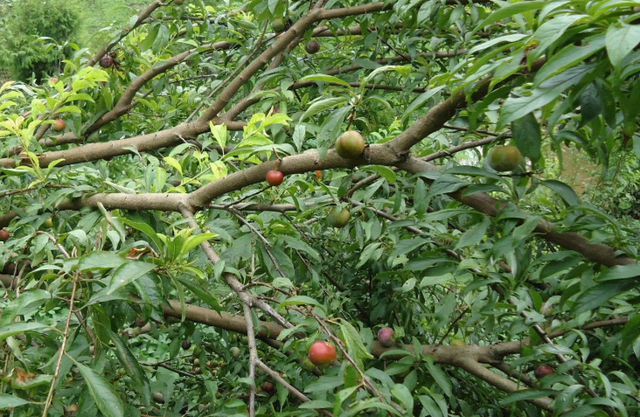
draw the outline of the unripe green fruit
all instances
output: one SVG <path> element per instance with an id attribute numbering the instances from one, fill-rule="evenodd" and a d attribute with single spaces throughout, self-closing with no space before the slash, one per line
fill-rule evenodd
<path id="1" fill-rule="evenodd" d="M 280 32 L 284 31 L 285 27 L 285 22 L 283 19 L 279 18 L 278 18 L 274 20 L 273 20 L 271 24 L 272 29 L 276 32 Z"/>
<path id="2" fill-rule="evenodd" d="M 165 403 L 165 399 L 163 394 L 160 392 L 153 392 L 152 395 L 154 401 L 160 404 L 164 404 Z"/>
<path id="3" fill-rule="evenodd" d="M 237 347 L 232 347 L 230 350 L 231 355 L 233 358 L 237 358 L 240 356 L 241 352 L 241 350 Z"/>
<path id="4" fill-rule="evenodd" d="M 466 346 L 465 342 L 462 340 L 460 339 L 456 339 L 452 341 L 451 345 L 459 347 Z"/>
<path id="5" fill-rule="evenodd" d="M 500 172 L 510 171 L 516 168 L 520 163 L 522 156 L 520 151 L 517 147 L 510 145 L 504 146 L 497 146 L 491 149 L 487 157 L 489 166 L 493 169 Z"/>
<path id="6" fill-rule="evenodd" d="M 349 210 L 345 209 L 338 211 L 336 206 L 328 213 L 327 219 L 327 223 L 331 226 L 341 228 L 348 224 L 350 218 L 350 214 Z"/>
<path id="7" fill-rule="evenodd" d="M 43 224 L 44 227 L 49 228 L 53 227 L 53 222 L 51 218 L 49 218 L 45 220 Z"/>
<path id="8" fill-rule="evenodd" d="M 339 156 L 346 159 L 353 159 L 359 157 L 364 151 L 366 144 L 364 139 L 362 135 L 358 132 L 353 130 L 349 130 L 341 135 L 338 139 L 336 143 L 336 150 Z"/>

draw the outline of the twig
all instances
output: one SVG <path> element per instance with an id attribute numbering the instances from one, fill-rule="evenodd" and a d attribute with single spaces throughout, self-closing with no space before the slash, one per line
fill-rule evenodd
<path id="1" fill-rule="evenodd" d="M 281 384 L 290 392 L 303 402 L 309 402 L 310 399 L 282 378 L 278 372 L 274 371 L 261 361 L 256 359 L 256 364 L 262 371 L 266 373 Z M 327 416 L 331 417 L 334 415 L 327 410 L 323 409 L 319 409 L 318 411 Z"/>
<path id="2" fill-rule="evenodd" d="M 63 339 L 60 349 L 60 354 L 58 359 L 48 395 L 44 407 L 42 417 L 46 417 L 48 415 L 48 411 L 52 404 L 56 383 L 59 376 L 62 363 L 68 341 L 72 315 L 74 311 L 74 304 L 77 288 L 78 281 L 80 273 L 76 271 L 74 275 L 72 294 L 69 304 L 69 314 L 68 312 Z"/>

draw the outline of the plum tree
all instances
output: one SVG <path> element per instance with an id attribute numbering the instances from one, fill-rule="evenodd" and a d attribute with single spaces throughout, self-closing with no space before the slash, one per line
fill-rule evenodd
<path id="1" fill-rule="evenodd" d="M 1 407 L 18 416 L 59 416 L 70 403 L 99 415 L 292 415 L 322 414 L 528 416 L 578 414 L 601 416 L 638 415 L 639 376 L 628 370 L 640 367 L 635 313 L 640 303 L 637 245 L 638 126 L 637 18 L 629 2 L 587 3 L 576 0 L 539 2 L 447 1 L 371 2 L 204 1 L 177 8 L 178 1 L 149 1 L 122 29 L 108 28 L 113 38 L 100 45 L 81 45 L 50 74 L 63 82 L 0 82 L 0 354 L 3 365 Z M 567 372 L 545 380 L 536 368 L 552 354 Z M 54 120 L 65 120 L 73 129 L 53 130 Z M 317 41 L 322 53 L 311 53 Z"/>

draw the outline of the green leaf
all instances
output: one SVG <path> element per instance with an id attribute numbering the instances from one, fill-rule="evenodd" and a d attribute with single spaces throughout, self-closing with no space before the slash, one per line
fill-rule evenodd
<path id="1" fill-rule="evenodd" d="M 466 231 L 455 246 L 455 250 L 462 248 L 476 245 L 482 241 L 486 234 L 486 232 L 491 223 L 490 219 L 488 217 L 484 217 L 481 222 L 476 224 Z"/>
<path id="2" fill-rule="evenodd" d="M 530 11 L 542 8 L 546 3 L 546 1 L 527 1 L 525 2 L 510 4 L 502 7 L 488 16 L 485 20 L 478 24 L 474 32 L 478 31 L 484 27 L 512 16 L 518 15 Z"/>
<path id="3" fill-rule="evenodd" d="M 407 75 L 411 72 L 412 66 L 400 66 L 388 65 L 377 68 L 364 78 L 361 83 L 361 89 L 365 89 L 367 84 L 371 82 L 375 77 L 381 73 L 389 71 L 394 71 L 398 72 L 402 75 Z"/>
<path id="4" fill-rule="evenodd" d="M 412 415 L 413 413 L 414 401 L 410 391 L 405 385 L 401 384 L 395 384 L 391 390 L 391 394 L 400 401 L 403 405 L 408 415 Z"/>
<path id="5" fill-rule="evenodd" d="M 605 47 L 605 41 L 604 36 L 597 36 L 590 39 L 586 39 L 587 45 L 581 46 L 572 44 L 564 48 L 549 59 L 541 69 L 537 72 L 534 83 L 536 87 L 540 86 L 544 81 L 549 79 L 555 75 L 585 61 L 589 57 L 593 55 Z"/>
<path id="6" fill-rule="evenodd" d="M 124 411 L 122 403 L 120 399 L 111 385 L 99 375 L 90 368 L 78 362 L 74 361 L 85 381 L 91 395 L 96 404 L 97 408 L 107 417 L 124 417 Z"/>
<path id="7" fill-rule="evenodd" d="M 625 265 L 614 266 L 601 273 L 598 279 L 598 282 L 617 280 L 632 278 L 640 276 L 640 264 L 631 264 Z"/>
<path id="8" fill-rule="evenodd" d="M 0 328 L 0 341 L 2 341 L 9 337 L 27 332 L 36 331 L 38 332 L 45 329 L 48 329 L 49 327 L 43 324 L 37 323 L 27 323 L 22 322 L 18 323 L 13 323 L 6 326 Z"/>
<path id="9" fill-rule="evenodd" d="M 278 305 L 278 310 L 290 305 L 311 305 L 319 308 L 325 311 L 325 306 L 320 303 L 314 299 L 310 297 L 306 296 L 295 296 L 287 299 Z"/>
<path id="10" fill-rule="evenodd" d="M 512 122 L 512 129 L 513 135 L 516 145 L 524 157 L 529 157 L 533 163 L 537 162 L 542 156 L 541 149 L 542 140 L 540 126 L 533 113 L 530 113 Z"/>
<path id="11" fill-rule="evenodd" d="M 328 148 L 328 143 L 336 140 L 340 131 L 342 131 L 345 118 L 351 112 L 353 108 L 352 106 L 345 106 L 345 107 L 335 110 L 326 120 L 317 136 L 317 141 L 320 147 Z"/>
<path id="12" fill-rule="evenodd" d="M 321 257 L 319 253 L 305 242 L 301 240 L 291 236 L 287 235 L 281 235 L 280 238 L 286 243 L 287 247 L 295 249 L 306 253 L 313 259 L 317 261 L 321 261 Z"/>
<path id="13" fill-rule="evenodd" d="M 78 268 L 82 271 L 86 271 L 96 269 L 109 269 L 116 268 L 128 261 L 115 253 L 109 252 L 93 252 L 82 257 L 78 264 Z"/>
<path id="14" fill-rule="evenodd" d="M 165 245 L 163 241 L 153 228 L 147 224 L 143 223 L 135 222 L 125 218 L 121 218 L 121 221 L 127 225 L 136 229 L 142 232 L 149 237 L 156 246 L 156 250 L 163 254 Z"/>
<path id="15" fill-rule="evenodd" d="M 377 173 L 384 178 L 390 183 L 394 184 L 396 182 L 397 176 L 395 172 L 391 168 L 384 166 L 369 166 L 363 169 L 364 170 L 368 170 L 373 171 Z"/>
<path id="16" fill-rule="evenodd" d="M 554 16 L 554 18 L 543 23 L 536 31 L 531 41 L 538 42 L 537 48 L 533 51 L 535 59 L 543 55 L 549 47 L 561 37 L 566 31 L 570 27 L 580 20 L 588 17 L 588 15 L 578 14 L 571 14 L 569 15 Z"/>
<path id="17" fill-rule="evenodd" d="M 22 294 L 8 304 L 2 310 L 2 314 L 0 317 L 0 327 L 11 323 L 17 315 L 27 316 L 36 311 L 44 303 L 51 299 L 51 295 L 48 291 L 42 290 L 32 290 Z"/>
<path id="18" fill-rule="evenodd" d="M 572 206 L 576 206 L 580 204 L 579 196 L 577 194 L 571 187 L 564 183 L 560 181 L 554 180 L 545 180 L 540 182 L 541 184 L 546 186 L 560 195 L 567 205 Z"/>
<path id="19" fill-rule="evenodd" d="M 21 398 L 20 398 L 6 394 L 0 394 L 0 410 L 19 407 L 31 403 Z"/>
<path id="20" fill-rule="evenodd" d="M 534 89 L 530 95 L 518 97 L 509 97 L 502 106 L 498 128 L 500 128 L 534 111 L 556 99 L 568 88 L 580 82 L 584 76 L 591 73 L 595 67 L 594 65 L 582 65 L 563 72 L 551 79 L 542 87 Z"/>
<path id="21" fill-rule="evenodd" d="M 107 293 L 107 295 L 111 295 L 120 288 L 131 283 L 156 268 L 156 265 L 150 263 L 137 261 L 131 261 L 119 267 L 113 272 Z"/>
<path id="22" fill-rule="evenodd" d="M 353 327 L 349 322 L 345 320 L 340 320 L 340 328 L 345 342 L 350 352 L 357 352 L 357 359 L 372 359 L 373 357 L 368 351 L 365 347 L 363 342 L 361 336 L 360 332 Z"/>
<path id="23" fill-rule="evenodd" d="M 308 109 L 303 114 L 300 118 L 301 122 L 307 118 L 309 118 L 317 114 L 336 107 L 348 101 L 348 97 L 332 97 L 322 100 L 316 101 L 310 105 Z"/>
<path id="24" fill-rule="evenodd" d="M 639 281 L 637 280 L 624 280 L 620 281 L 610 281 L 598 284 L 588 289 L 579 296 L 573 308 L 573 314 L 579 314 L 586 311 L 594 310 L 601 306 L 613 297 L 633 288 L 637 286 Z"/>
<path id="25" fill-rule="evenodd" d="M 531 399 L 540 398 L 555 394 L 555 391 L 551 390 L 531 389 L 529 390 L 522 390 L 516 391 L 508 395 L 503 399 L 500 402 L 501 405 L 505 405 L 520 401 L 531 400 Z"/>
<path id="26" fill-rule="evenodd" d="M 188 289 L 195 295 L 207 304 L 216 311 L 221 312 L 222 308 L 215 297 L 211 294 L 198 282 L 194 282 L 187 278 L 183 276 L 178 276 L 178 281 Z"/>
<path id="27" fill-rule="evenodd" d="M 299 82 L 323 82 L 343 85 L 344 86 L 350 89 L 352 89 L 351 85 L 345 81 L 339 78 L 330 75 L 322 74 L 316 74 L 312 75 L 306 76 L 299 80 Z"/>
<path id="28" fill-rule="evenodd" d="M 215 238 L 217 235 L 213 233 L 200 233 L 202 234 L 193 235 L 188 237 L 182 246 L 181 251 L 181 255 L 186 255 L 197 246 L 198 246 L 205 241 Z"/>
<path id="29" fill-rule="evenodd" d="M 424 361 L 428 371 L 442 390 L 447 397 L 452 397 L 452 386 L 451 381 L 448 375 L 437 365 L 433 363 L 433 357 L 427 356 Z"/>
<path id="30" fill-rule="evenodd" d="M 570 386 L 566 388 L 560 393 L 556 397 L 553 404 L 554 406 L 554 415 L 556 416 L 572 406 L 575 397 L 578 393 L 584 389 L 584 385 L 576 384 Z"/>
<path id="31" fill-rule="evenodd" d="M 137 388 L 141 388 L 139 386 L 148 383 L 146 375 L 135 357 L 120 337 L 120 336 L 109 329 L 105 329 L 109 335 L 115 347 L 115 353 L 123 367 L 129 376 L 134 379 L 138 386 Z"/>
<path id="32" fill-rule="evenodd" d="M 407 108 L 401 118 L 402 122 L 405 122 L 412 113 L 423 105 L 432 97 L 437 93 L 445 88 L 447 86 L 443 85 L 435 88 L 431 89 L 419 95 Z"/>
<path id="33" fill-rule="evenodd" d="M 640 26 L 621 23 L 621 27 L 613 24 L 608 28 L 605 39 L 606 39 L 606 48 L 609 59 L 614 67 L 617 69 L 621 66 L 623 60 L 640 42 Z"/>

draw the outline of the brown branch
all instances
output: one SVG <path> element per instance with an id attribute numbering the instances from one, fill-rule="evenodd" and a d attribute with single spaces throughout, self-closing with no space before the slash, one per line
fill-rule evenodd
<path id="1" fill-rule="evenodd" d="M 229 287 L 236 293 L 243 303 L 251 307 L 255 306 L 273 318 L 277 323 L 286 328 L 291 328 L 294 326 L 290 323 L 266 302 L 259 300 L 245 290 L 243 286 L 232 273 L 223 273 L 222 275 Z M 200 233 L 200 229 L 194 217 L 192 212 L 186 205 L 182 204 L 179 210 L 188 221 L 189 225 L 196 230 L 196 233 Z M 215 265 L 220 261 L 219 257 L 206 239 L 200 246 L 203 250 L 211 263 Z"/>
<path id="2" fill-rule="evenodd" d="M 507 393 L 513 393 L 522 389 L 518 384 L 496 373 L 491 371 L 481 364 L 471 359 L 463 359 L 458 362 L 458 366 L 462 369 L 495 387 Z M 527 401 L 546 411 L 553 411 L 553 407 L 551 405 L 551 399 L 546 397 L 527 400 Z"/>

